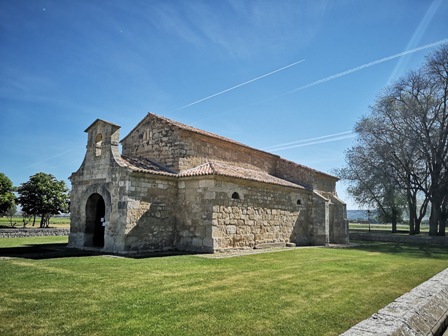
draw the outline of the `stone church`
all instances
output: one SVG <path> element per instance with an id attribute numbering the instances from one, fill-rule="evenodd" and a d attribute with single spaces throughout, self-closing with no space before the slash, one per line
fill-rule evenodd
<path id="1" fill-rule="evenodd" d="M 349 243 L 345 203 L 338 198 L 335 189 L 338 178 L 284 159 L 278 156 L 190 126 L 149 113 L 129 134 L 120 141 L 120 126 L 97 118 L 85 131 L 88 135 L 86 156 L 80 167 L 70 178 L 72 184 L 71 205 L 71 226 L 69 238 L 69 246 L 82 249 L 96 249 L 107 252 L 120 253 L 136 253 L 168 250 L 210 252 L 270 246 L 318 245 Z"/>

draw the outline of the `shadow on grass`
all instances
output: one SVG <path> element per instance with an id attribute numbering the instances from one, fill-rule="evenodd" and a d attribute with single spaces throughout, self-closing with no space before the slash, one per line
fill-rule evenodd
<path id="1" fill-rule="evenodd" d="M 87 250 L 83 250 L 67 247 L 67 243 L 53 243 L 49 244 L 32 244 L 16 247 L 8 247 L 0 248 L 0 258 L 21 258 L 38 260 L 41 259 L 67 258 L 72 257 L 80 257 L 101 256 L 118 257 L 138 259 L 146 258 L 163 257 L 185 255 L 200 254 L 200 252 L 167 251 L 161 252 L 151 252 L 131 254 L 119 254 L 107 253 L 97 250 L 91 249 Z"/>
<path id="2" fill-rule="evenodd" d="M 31 244 L 18 247 L 8 247 L 0 248 L 0 257 L 24 258 L 29 259 L 49 259 L 54 258 L 73 257 L 77 257 L 101 255 L 95 251 L 87 251 L 69 248 L 67 248 L 67 243 L 53 243 L 51 244 Z"/>
<path id="3" fill-rule="evenodd" d="M 448 246 L 443 246 L 424 244 L 408 244 L 404 243 L 384 242 L 378 242 L 356 241 L 359 245 L 353 247 L 353 249 L 370 252 L 383 253 L 398 255 L 402 255 L 408 257 L 412 257 L 419 258 L 423 257 L 427 258 L 444 259 L 448 259 Z"/>

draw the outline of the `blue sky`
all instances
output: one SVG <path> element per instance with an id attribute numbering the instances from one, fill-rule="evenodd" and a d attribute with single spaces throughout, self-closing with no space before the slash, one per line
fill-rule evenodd
<path id="1" fill-rule="evenodd" d="M 0 0 L 0 169 L 17 185 L 27 181 L 31 175 L 41 171 L 65 180 L 80 166 L 85 153 L 86 135 L 83 131 L 98 117 L 120 125 L 122 139 L 149 111 L 279 155 L 287 159 L 327 172 L 344 164 L 344 151 L 354 143 L 353 126 L 364 115 L 387 84 L 423 63 L 426 55 L 448 40 L 448 0 L 336 0 L 332 1 L 242 0 L 175 0 L 171 1 L 143 0 Z M 343 183 L 338 183 L 338 193 L 348 204 L 349 210 L 358 208 L 346 194 Z"/>

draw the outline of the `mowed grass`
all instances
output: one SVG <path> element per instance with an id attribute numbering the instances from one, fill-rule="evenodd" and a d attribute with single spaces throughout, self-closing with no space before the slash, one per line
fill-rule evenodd
<path id="1" fill-rule="evenodd" d="M 70 218 L 68 217 L 51 217 L 49 227 L 54 228 L 69 228 L 70 226 Z M 15 228 L 23 228 L 23 218 L 21 217 L 13 217 L 11 222 L 15 223 Z M 9 218 L 5 217 L 0 217 L 0 226 L 4 226 L 5 227 L 10 228 L 11 226 Z M 40 224 L 40 218 L 36 218 L 36 221 L 34 226 L 32 226 L 32 219 L 31 221 L 27 223 L 26 228 L 39 228 Z"/>
<path id="2" fill-rule="evenodd" d="M 211 258 L 189 255 L 138 259 L 103 256 L 38 260 L 24 259 L 0 259 L 0 335 L 337 335 L 448 266 L 448 250 L 444 248 L 377 243 L 348 249 L 304 248 L 227 258 Z M 35 244 L 36 240 L 24 239 L 21 244 Z M 0 239 L 0 247 L 5 245 L 8 239 Z"/>

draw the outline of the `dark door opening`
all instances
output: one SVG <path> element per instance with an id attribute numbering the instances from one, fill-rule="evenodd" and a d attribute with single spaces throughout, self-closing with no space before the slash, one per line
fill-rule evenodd
<path id="1" fill-rule="evenodd" d="M 96 216 L 95 220 L 94 231 L 92 241 L 93 239 L 93 245 L 96 247 L 104 247 L 105 217 L 105 203 L 102 197 L 98 200 L 96 210 Z"/>
<path id="2" fill-rule="evenodd" d="M 85 246 L 92 246 L 102 248 L 104 247 L 105 219 L 105 204 L 104 200 L 102 196 L 98 194 L 92 194 L 87 201 L 86 208 L 86 219 L 85 242 Z"/>

